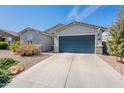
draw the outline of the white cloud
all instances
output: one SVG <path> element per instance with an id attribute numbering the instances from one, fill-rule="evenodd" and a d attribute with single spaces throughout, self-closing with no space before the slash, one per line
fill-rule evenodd
<path id="1" fill-rule="evenodd" d="M 80 6 L 74 6 L 73 8 L 69 13 L 67 17 L 67 21 L 71 20 L 75 20 L 76 17 L 78 13 L 79 7 Z"/>
<path id="2" fill-rule="evenodd" d="M 92 14 L 99 8 L 100 8 L 100 4 L 99 6 L 90 6 L 83 10 L 76 18 L 76 20 L 86 19 L 84 18 L 86 18 Z"/>
<path id="3" fill-rule="evenodd" d="M 67 17 L 67 21 L 71 20 L 76 21 L 74 20 L 79 21 L 86 18 L 96 11 L 99 7 L 100 9 L 100 5 L 93 5 L 89 6 L 81 11 L 79 14 L 78 11 L 80 7 L 81 6 L 75 6 L 68 15 Z"/>

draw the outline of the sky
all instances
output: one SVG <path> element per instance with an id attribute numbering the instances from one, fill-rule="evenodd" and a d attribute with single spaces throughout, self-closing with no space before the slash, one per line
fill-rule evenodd
<path id="1" fill-rule="evenodd" d="M 82 5 L 78 6 L 70 5 L 66 6 L 68 5 L 40 5 L 38 6 L 34 5 L 30 6 L 32 5 L 23 6 L 25 5 L 17 6 L 11 6 L 13 5 L 7 6 L 2 6 L 1 4 L 0 9 L 0 29 L 4 29 L 12 31 L 18 32 L 28 27 L 30 27 L 43 31 L 48 29 L 51 28 L 51 27 L 61 23 L 64 24 L 68 24 L 74 21 L 78 21 L 87 23 L 101 26 L 106 27 L 110 27 L 112 23 L 116 21 L 117 19 L 117 10 L 118 10 L 120 6 L 110 6 L 104 5 L 106 6 L 100 5 L 97 6 L 93 5 L 86 5 L 88 6 Z M 124 6 L 122 6 L 121 7 L 124 11 Z"/>

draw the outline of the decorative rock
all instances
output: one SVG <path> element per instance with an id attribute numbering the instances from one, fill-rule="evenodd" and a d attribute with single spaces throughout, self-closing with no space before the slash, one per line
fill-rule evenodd
<path id="1" fill-rule="evenodd" d="M 17 65 L 10 67 L 9 70 L 11 75 L 15 75 L 21 72 L 25 69 L 24 65 L 20 64 L 17 64 Z"/>

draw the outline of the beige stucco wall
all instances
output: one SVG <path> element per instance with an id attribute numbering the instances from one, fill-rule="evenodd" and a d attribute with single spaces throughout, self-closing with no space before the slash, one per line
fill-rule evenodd
<path id="1" fill-rule="evenodd" d="M 76 25 L 72 25 L 74 26 L 70 26 L 70 27 L 66 29 L 61 31 L 57 31 L 56 34 L 57 35 L 75 35 L 88 34 L 96 34 L 97 32 L 97 30 L 91 29 L 87 27 Z"/>
<path id="2" fill-rule="evenodd" d="M 28 41 L 27 35 L 28 36 L 30 34 L 32 34 L 33 38 L 33 40 L 32 40 L 34 44 L 41 44 L 43 52 L 44 51 L 50 51 L 52 49 L 53 45 L 53 38 L 50 37 L 39 33 L 40 32 L 32 31 L 25 31 L 24 33 L 20 34 L 20 39 L 21 43 L 27 43 Z"/>

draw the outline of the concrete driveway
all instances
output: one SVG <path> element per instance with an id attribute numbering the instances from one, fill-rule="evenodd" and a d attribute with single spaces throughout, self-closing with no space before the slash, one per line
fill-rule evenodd
<path id="1" fill-rule="evenodd" d="M 75 54 L 67 53 L 64 53 L 60 54 L 55 54 L 49 58 L 39 63 L 28 70 L 26 71 L 14 78 L 12 82 L 5 87 L 10 88 L 41 88 L 64 88 L 85 88 L 106 87 L 124 87 L 124 77 L 116 71 L 106 63 L 99 58 L 94 54 Z"/>

